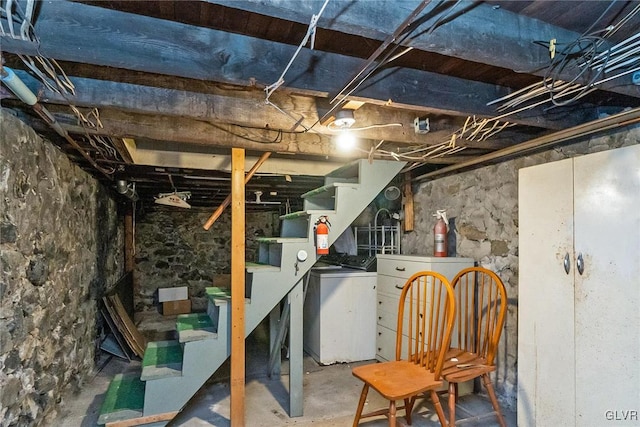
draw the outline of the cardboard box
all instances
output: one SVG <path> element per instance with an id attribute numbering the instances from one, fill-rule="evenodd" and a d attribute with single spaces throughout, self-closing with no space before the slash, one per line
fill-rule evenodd
<path id="1" fill-rule="evenodd" d="M 183 299 L 185 300 L 166 301 L 162 303 L 162 314 L 166 316 L 173 315 L 182 314 L 186 314 L 191 312 L 191 299 Z"/>
<path id="2" fill-rule="evenodd" d="M 183 287 L 163 288 L 158 288 L 158 302 L 163 303 L 169 301 L 184 300 L 188 299 L 188 287 L 184 286 Z"/>

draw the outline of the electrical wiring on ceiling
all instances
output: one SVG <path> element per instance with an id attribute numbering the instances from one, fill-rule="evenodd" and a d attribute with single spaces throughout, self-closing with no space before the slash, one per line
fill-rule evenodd
<path id="1" fill-rule="evenodd" d="M 38 106 L 48 119 L 47 122 L 76 149 L 80 150 L 82 155 L 99 171 L 106 176 L 111 176 L 115 171 L 115 167 L 103 165 L 117 162 L 121 159 L 110 138 L 89 133 L 87 129 L 98 129 L 103 127 L 100 121 L 99 112 L 97 108 L 92 109 L 86 116 L 69 100 L 68 95 L 76 95 L 75 86 L 63 69 L 54 59 L 46 58 L 39 50 L 40 42 L 32 23 L 33 22 L 36 0 L 26 0 L 26 6 L 24 11 L 18 0 L 0 1 L 0 17 L 4 17 L 7 22 L 7 29 L 3 26 L 0 18 L 0 34 L 5 36 L 35 44 L 37 50 L 39 54 L 34 56 L 22 54 L 16 54 L 26 67 L 36 76 L 46 89 L 63 97 L 77 119 L 79 124 L 85 131 L 83 138 L 84 142 L 89 144 L 93 149 L 88 151 L 80 147 L 67 132 L 62 129 L 53 116 L 42 106 Z"/>
<path id="2" fill-rule="evenodd" d="M 615 24 L 595 32 L 591 31 L 616 2 L 612 1 L 599 17 L 582 35 L 572 42 L 566 44 L 560 51 L 556 52 L 541 81 L 501 98 L 491 101 L 487 105 L 502 103 L 496 110 L 505 113 L 497 118 L 503 118 L 513 114 L 547 104 L 553 104 L 546 109 L 568 105 L 594 91 L 601 85 L 615 79 L 640 71 L 640 33 L 636 33 L 622 41 L 605 49 L 603 47 L 608 39 L 640 12 L 640 3 Z M 558 75 L 573 72 L 575 76 L 569 81 L 559 79 Z"/>
<path id="3" fill-rule="evenodd" d="M 474 116 L 469 116 L 462 127 L 455 132 L 446 140 L 438 144 L 407 147 L 406 149 L 397 149 L 394 151 L 382 148 L 384 140 L 379 141 L 368 150 L 358 147 L 354 147 L 358 151 L 364 153 L 371 159 L 376 155 L 382 158 L 387 158 L 409 162 L 403 169 L 403 173 L 411 170 L 423 164 L 430 159 L 440 158 L 458 153 L 468 148 L 468 145 L 460 145 L 458 141 L 463 140 L 470 142 L 478 142 L 483 141 L 509 127 L 515 126 L 517 124 L 493 119 L 479 119 Z"/>

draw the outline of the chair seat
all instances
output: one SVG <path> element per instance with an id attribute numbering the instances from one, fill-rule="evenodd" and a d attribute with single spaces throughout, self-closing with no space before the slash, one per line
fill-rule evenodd
<path id="1" fill-rule="evenodd" d="M 352 369 L 352 374 L 372 387 L 388 400 L 398 400 L 405 399 L 430 389 L 440 386 L 444 382 L 440 380 L 436 380 L 433 373 L 423 367 L 402 359 L 401 361 L 392 361 L 359 366 Z"/>
<path id="2" fill-rule="evenodd" d="M 453 348 L 446 353 L 445 360 L 442 372 L 442 376 L 445 381 L 458 383 L 468 381 L 484 374 L 495 370 L 495 366 L 489 366 L 486 359 L 474 353 L 464 351 L 464 350 Z"/>

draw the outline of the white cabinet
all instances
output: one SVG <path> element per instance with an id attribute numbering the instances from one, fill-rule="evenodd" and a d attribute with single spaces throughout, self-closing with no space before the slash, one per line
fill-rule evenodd
<path id="1" fill-rule="evenodd" d="M 304 307 L 303 318 L 304 323 L 303 332 L 304 350 L 320 364 L 330 364 L 340 362 L 349 362 L 375 359 L 376 273 L 344 268 L 326 270 L 311 270 Z"/>
<path id="2" fill-rule="evenodd" d="M 640 412 L 640 146 L 636 145 L 522 169 L 519 176 L 518 413 L 518 426 L 576 426 L 637 425 Z"/>
<path id="3" fill-rule="evenodd" d="M 474 266 L 474 260 L 470 258 L 443 257 L 430 257 L 403 255 L 377 254 L 377 281 L 378 285 L 377 296 L 376 354 L 376 358 L 381 361 L 395 360 L 395 347 L 397 323 L 398 305 L 402 287 L 413 274 L 420 271 L 434 271 L 443 275 L 450 281 L 461 269 Z"/>

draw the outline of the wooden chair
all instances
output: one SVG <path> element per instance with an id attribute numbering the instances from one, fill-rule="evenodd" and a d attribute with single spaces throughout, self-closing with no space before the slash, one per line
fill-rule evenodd
<path id="1" fill-rule="evenodd" d="M 480 377 L 487 391 L 500 425 L 506 427 L 489 374 L 496 369 L 494 361 L 504 322 L 507 306 L 507 296 L 504 284 L 494 272 L 481 267 L 471 267 L 461 271 L 454 277 L 452 284 L 456 298 L 455 328 L 451 340 L 451 347 L 447 353 L 442 374 L 444 379 L 449 382 L 448 398 L 449 414 L 449 426 L 455 426 L 455 413 L 458 394 L 458 384 Z"/>
<path id="2" fill-rule="evenodd" d="M 453 289 L 446 278 L 438 273 L 425 271 L 414 274 L 404 285 L 400 294 L 396 340 L 396 360 L 360 366 L 352 369 L 352 374 L 364 382 L 353 425 L 357 426 L 362 418 L 383 415 L 388 417 L 390 427 L 396 426 L 396 410 L 404 409 L 407 422 L 411 425 L 411 414 L 417 395 L 429 392 L 441 424 L 445 426 L 447 421 L 435 390 L 443 384 L 441 375 L 445 354 L 449 346 L 454 319 L 455 303 Z M 370 386 L 389 401 L 389 407 L 364 414 L 362 412 Z M 404 401 L 404 406 L 396 407 L 396 401 Z"/>

